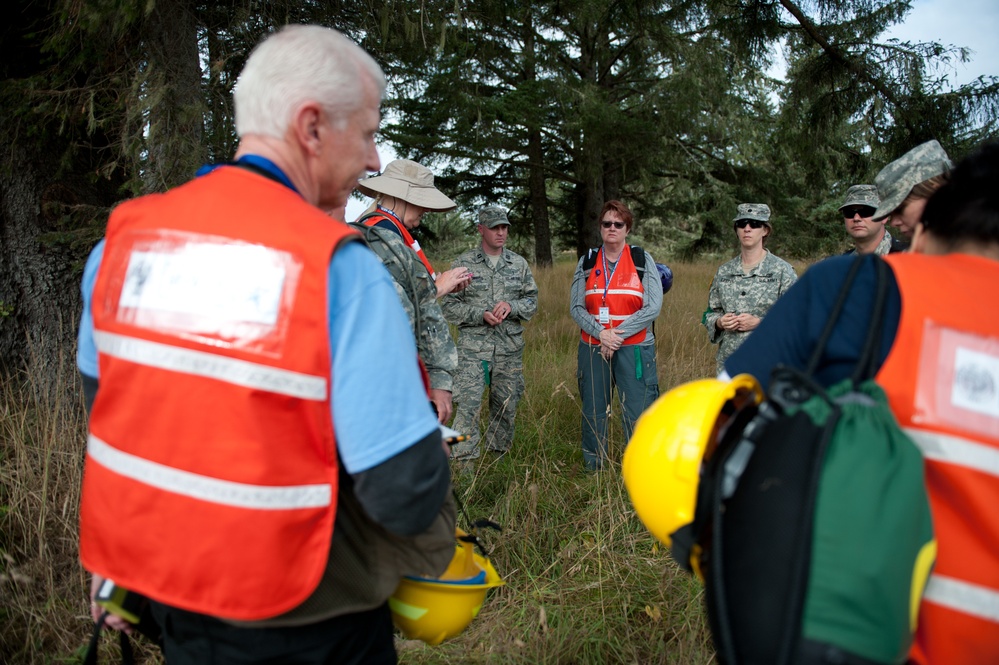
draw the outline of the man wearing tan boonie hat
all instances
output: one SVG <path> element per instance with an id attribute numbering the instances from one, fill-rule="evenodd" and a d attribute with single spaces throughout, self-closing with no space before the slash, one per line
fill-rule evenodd
<path id="1" fill-rule="evenodd" d="M 437 189 L 434 185 L 434 175 L 429 169 L 412 160 L 398 159 L 389 163 L 381 174 L 363 179 L 359 182 L 357 189 L 366 195 L 377 199 L 381 196 L 391 197 L 422 208 L 426 211 L 447 211 L 455 208 L 457 204 Z"/>
<path id="2" fill-rule="evenodd" d="M 412 160 L 398 159 L 389 163 L 381 174 L 363 179 L 357 185 L 358 191 L 375 199 L 372 209 L 355 222 L 368 226 L 379 226 L 397 232 L 414 251 L 435 281 L 438 297 L 466 287 L 471 278 L 467 269 L 453 269 L 440 274 L 436 273 L 419 244 L 409 232 L 418 227 L 422 217 L 427 211 L 434 212 L 453 210 L 457 204 L 435 187 L 433 173 L 427 168 Z"/>
<path id="3" fill-rule="evenodd" d="M 441 423 L 447 422 L 452 414 L 453 375 L 458 365 L 457 351 L 443 313 L 437 299 L 448 293 L 463 289 L 471 280 L 471 272 L 465 267 L 457 267 L 437 275 L 410 230 L 418 227 L 422 216 L 426 211 L 444 211 L 457 207 L 454 202 L 434 187 L 434 176 L 430 170 L 411 160 L 394 160 L 388 164 L 381 174 L 361 180 L 356 189 L 376 199 L 372 208 L 353 223 L 363 229 L 365 240 L 387 268 L 394 281 L 416 338 L 418 353 L 428 371 L 431 401 Z M 405 243 L 412 251 L 398 250 Z"/>

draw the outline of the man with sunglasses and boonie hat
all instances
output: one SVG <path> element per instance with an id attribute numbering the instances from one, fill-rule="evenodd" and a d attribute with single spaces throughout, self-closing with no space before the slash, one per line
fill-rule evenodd
<path id="1" fill-rule="evenodd" d="M 851 186 L 848 190 L 843 204 L 839 209 L 842 213 L 846 230 L 854 245 L 847 253 L 886 255 L 890 253 L 905 251 L 907 244 L 892 237 L 886 227 L 886 217 L 875 221 L 873 216 L 880 203 L 877 186 L 862 184 Z"/>

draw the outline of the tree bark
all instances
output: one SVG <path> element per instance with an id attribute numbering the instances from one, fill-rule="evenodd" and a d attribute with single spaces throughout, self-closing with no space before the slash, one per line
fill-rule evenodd
<path id="1" fill-rule="evenodd" d="M 0 147 L 9 160 L 0 175 L 0 334 L 0 362 L 7 373 L 24 369 L 39 396 L 51 404 L 76 383 L 65 380 L 75 375 L 75 336 L 80 315 L 79 274 L 84 249 L 66 241 L 47 212 L 65 205 L 80 205 L 75 186 L 55 178 L 54 151 L 42 156 L 8 135 L 0 141 Z"/>
<path id="2" fill-rule="evenodd" d="M 528 148 L 529 162 L 529 191 L 531 215 L 534 228 L 535 246 L 535 261 L 538 266 L 551 266 L 553 262 L 551 243 L 551 236 L 544 166 L 544 158 L 540 130 L 532 130 L 529 134 Z"/>
<path id="3" fill-rule="evenodd" d="M 201 90 L 201 74 L 198 45 L 198 20 L 191 0 L 158 0 L 145 25 L 149 64 L 149 83 L 147 96 L 150 120 L 148 142 L 151 167 L 145 179 L 146 192 L 164 191 L 190 180 L 208 156 L 203 140 L 206 105 Z"/>

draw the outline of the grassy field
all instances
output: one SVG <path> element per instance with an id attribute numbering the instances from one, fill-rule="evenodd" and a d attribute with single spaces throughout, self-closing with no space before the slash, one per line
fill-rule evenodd
<path id="1" fill-rule="evenodd" d="M 398 644 L 402 663 L 709 663 L 715 660 L 702 608 L 699 584 L 675 566 L 664 549 L 643 529 L 630 506 L 616 463 L 598 475 L 583 473 L 580 449 L 580 404 L 575 379 L 578 330 L 568 314 L 568 294 L 575 260 L 564 256 L 553 268 L 535 271 L 540 291 L 539 313 L 527 328 L 525 363 L 527 391 L 519 409 L 514 450 L 499 461 L 485 456 L 473 475 L 456 479 L 457 492 L 472 520 L 486 517 L 503 525 L 503 533 L 487 536 L 494 563 L 507 585 L 491 592 L 479 616 L 464 634 L 435 648 L 404 640 Z M 0 387 L 0 663 L 76 663 L 90 634 L 85 579 L 77 559 L 77 508 L 82 471 L 85 427 L 81 403 L 41 408 L 30 392 L 30 382 L 12 379 Z M 656 325 L 660 387 L 664 391 L 681 382 L 714 374 L 714 350 L 699 322 L 717 261 L 672 265 L 676 278 Z M 618 462 L 624 445 L 617 404 L 611 426 L 611 455 Z M 143 650 L 145 662 L 160 662 L 155 652 Z M 75 370 L 70 367 L 65 380 L 75 381 Z"/>

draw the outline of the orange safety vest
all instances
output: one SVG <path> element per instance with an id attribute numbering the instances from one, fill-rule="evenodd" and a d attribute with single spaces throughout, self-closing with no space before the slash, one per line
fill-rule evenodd
<path id="1" fill-rule="evenodd" d="M 398 218 L 379 207 L 378 211 L 368 214 L 356 222 L 368 227 L 375 226 L 383 221 L 387 221 L 391 223 L 401 235 L 405 242 L 418 256 L 421 262 L 426 268 L 433 280 L 436 280 L 437 274 L 422 249 L 418 241 L 411 235 L 409 231 Z"/>
<path id="2" fill-rule="evenodd" d="M 599 321 L 599 312 L 601 307 L 608 306 L 610 322 L 602 324 L 605 329 L 617 327 L 623 321 L 640 309 L 644 302 L 644 288 L 627 246 L 620 256 L 608 286 L 606 279 L 606 270 L 604 264 L 604 247 L 599 248 L 595 264 L 586 277 L 585 286 L 585 303 L 587 311 Z M 638 344 L 646 339 L 646 329 L 624 339 L 623 344 Z M 581 330 L 582 340 L 590 344 L 599 344 L 600 340 Z"/>
<path id="3" fill-rule="evenodd" d="M 921 665 L 999 664 L 999 312 L 984 301 L 982 288 L 999 283 L 999 262 L 980 257 L 956 254 L 941 256 L 895 254 L 885 257 L 896 275 L 902 299 L 902 315 L 894 344 L 877 378 L 886 391 L 893 413 L 924 453 L 925 473 L 939 552 L 921 604 L 915 642 L 909 658 Z"/>
<path id="4" fill-rule="evenodd" d="M 100 386 L 91 414 L 81 506 L 80 549 L 83 566 L 131 590 L 182 609 L 237 620 L 253 620 L 276 616 L 301 604 L 317 588 L 330 551 L 336 508 L 338 466 L 330 402 L 330 351 L 327 316 L 327 270 L 334 250 L 357 233 L 311 206 L 287 187 L 239 168 L 224 167 L 167 193 L 143 197 L 118 206 L 108 224 L 104 254 L 92 294 L 94 333 L 99 358 Z"/>

